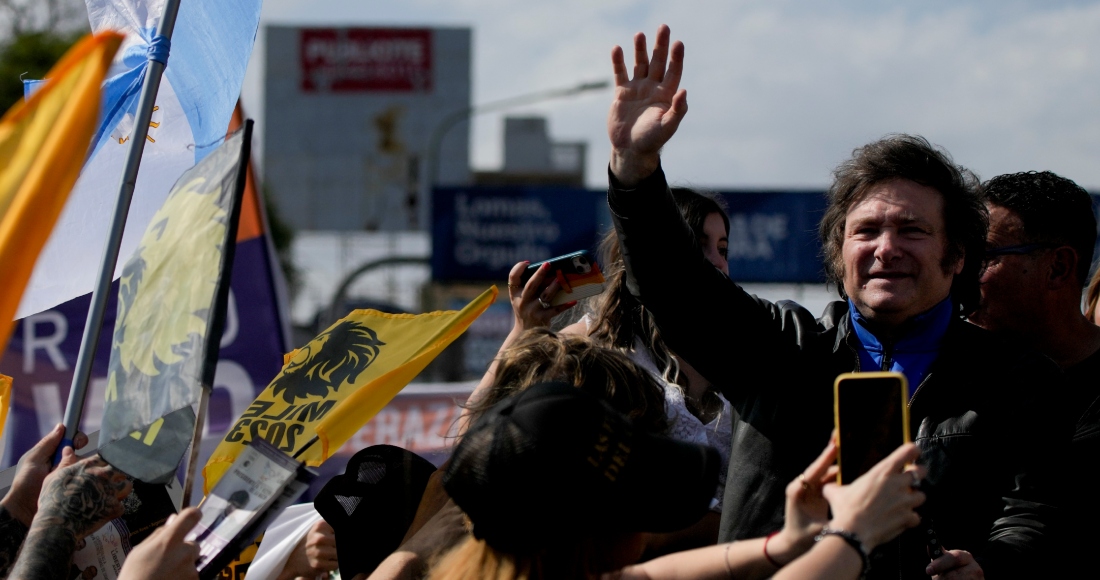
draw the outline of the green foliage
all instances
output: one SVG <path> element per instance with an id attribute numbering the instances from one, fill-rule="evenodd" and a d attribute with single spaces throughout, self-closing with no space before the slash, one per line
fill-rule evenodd
<path id="1" fill-rule="evenodd" d="M 83 32 L 60 32 L 37 31 L 16 33 L 0 45 L 0 111 L 6 111 L 23 97 L 24 91 L 22 79 L 42 79 L 48 71 L 83 34 Z"/>

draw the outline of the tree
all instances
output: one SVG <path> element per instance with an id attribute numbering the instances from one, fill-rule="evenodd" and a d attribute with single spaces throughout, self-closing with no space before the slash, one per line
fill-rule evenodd
<path id="1" fill-rule="evenodd" d="M 76 0 L 0 0 L 0 61 L 0 111 L 5 111 L 23 97 L 23 79 L 41 79 L 66 51 L 73 44 L 88 30 L 82 3 Z"/>

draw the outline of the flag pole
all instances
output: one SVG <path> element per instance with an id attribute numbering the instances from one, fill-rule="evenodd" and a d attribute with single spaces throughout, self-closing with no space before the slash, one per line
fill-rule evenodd
<path id="1" fill-rule="evenodd" d="M 139 100 L 125 168 L 121 179 L 113 217 L 95 286 L 93 291 L 64 417 L 65 435 L 54 462 L 59 462 L 62 448 L 71 445 L 79 426 L 104 315 L 129 209 L 160 83 L 167 62 L 169 45 L 181 0 L 167 0 L 160 26 L 149 49 L 149 60 Z"/>
<path id="2" fill-rule="evenodd" d="M 232 265 L 236 250 L 236 242 L 241 216 L 244 195 L 251 168 L 251 144 L 253 125 L 252 119 L 240 119 L 240 129 L 243 133 L 243 140 L 234 193 L 234 200 L 230 217 L 222 270 L 220 274 L 220 287 L 214 311 L 216 317 L 210 335 L 207 337 L 205 375 L 200 384 L 200 400 L 185 471 L 181 509 L 189 507 L 193 491 L 204 429 L 207 422 L 209 402 L 211 396 L 219 351 L 230 288 L 229 280 L 232 272 Z"/>
<path id="3" fill-rule="evenodd" d="M 197 416 L 195 422 L 185 474 L 182 499 L 180 510 L 189 507 L 191 499 L 196 472 L 197 462 L 201 446 L 203 432 L 207 419 L 208 408 L 212 387 L 205 385 L 200 386 L 201 394 Z"/>

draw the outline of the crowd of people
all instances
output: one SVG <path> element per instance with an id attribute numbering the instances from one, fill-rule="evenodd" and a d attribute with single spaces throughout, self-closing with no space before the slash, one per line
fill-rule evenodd
<path id="1" fill-rule="evenodd" d="M 429 478 L 407 528 L 401 524 L 392 554 L 355 578 L 508 579 L 567 578 L 980 578 L 1057 577 L 1089 570 L 1100 504 L 1090 492 L 1090 467 L 1100 442 L 1100 272 L 1089 281 L 1097 228 L 1090 195 L 1070 180 L 1045 171 L 1002 175 L 983 182 L 919 135 L 891 135 L 858 148 L 835 171 L 820 229 L 826 275 L 841 297 L 818 316 L 790 301 L 773 303 L 748 294 L 730 278 L 726 253 L 730 221 L 719 199 L 704 193 L 668 186 L 659 154 L 688 112 L 686 91 L 679 87 L 686 52 L 662 25 L 651 52 L 644 34 L 634 36 L 632 74 L 620 47 L 611 52 L 616 91 L 607 122 L 611 148 L 608 201 L 615 228 L 600 244 L 607 289 L 564 327 L 558 318 L 578 303 L 552 304 L 561 287 L 544 265 L 525 281 L 526 261 L 515 265 L 507 279 L 515 326 L 466 406 L 458 442 L 449 460 Z M 63 434 L 59 427 L 22 459 L 13 486 L 0 503 L 0 578 L 66 578 L 76 542 L 120 513 L 128 479 L 95 456 L 78 460 L 69 448 L 55 469 L 50 462 Z M 853 482 L 838 486 L 833 382 L 840 373 L 894 370 L 908 379 L 911 439 Z M 197 547 L 182 539 L 199 518 L 191 508 L 180 513 L 129 553 L 122 578 L 193 577 Z M 320 521 L 303 538 L 274 578 L 318 577 L 338 568 L 333 528 Z"/>

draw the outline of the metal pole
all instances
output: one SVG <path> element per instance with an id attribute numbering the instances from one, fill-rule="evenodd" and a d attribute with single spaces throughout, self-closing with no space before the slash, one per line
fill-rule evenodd
<path id="1" fill-rule="evenodd" d="M 127 160 L 120 182 L 113 219 L 104 251 L 101 266 L 93 292 L 64 417 L 65 437 L 57 452 L 55 463 L 59 460 L 61 451 L 66 446 L 71 446 L 79 425 L 104 315 L 125 226 L 126 219 L 135 187 L 139 167 L 149 129 L 149 125 L 165 64 L 150 59 L 141 92 Z M 158 35 L 171 39 L 179 7 L 180 0 L 167 0 Z"/>

